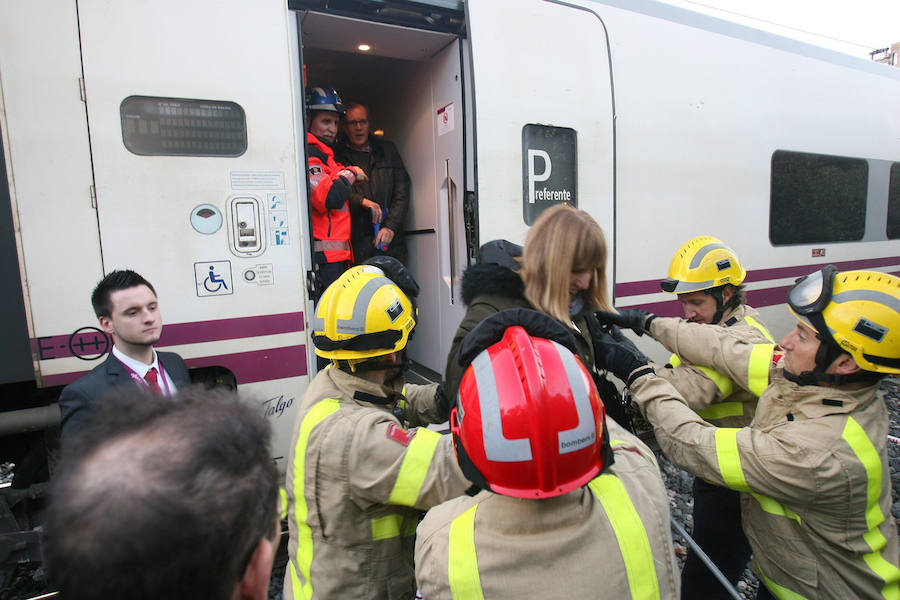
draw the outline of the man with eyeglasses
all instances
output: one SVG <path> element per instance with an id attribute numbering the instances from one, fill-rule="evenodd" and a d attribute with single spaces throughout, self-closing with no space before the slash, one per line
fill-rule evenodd
<path id="1" fill-rule="evenodd" d="M 839 271 L 831 265 L 798 280 L 788 294 L 787 304 L 799 323 L 779 344 L 755 343 L 731 334 L 726 330 L 648 314 L 633 328 L 643 330 L 690 362 L 714 368 L 748 391 L 765 384 L 751 425 L 739 428 L 716 428 L 691 411 L 673 386 L 656 375 L 646 359 L 629 342 L 609 338 L 598 362 L 628 383 L 635 404 L 654 425 L 656 437 L 666 455 L 678 465 L 711 483 L 741 491 L 743 527 L 754 553 L 753 566 L 762 581 L 758 598 L 802 599 L 900 598 L 900 565 L 897 530 L 891 514 L 891 487 L 886 446 L 889 418 L 878 384 L 883 377 L 900 373 L 900 277 L 873 271 Z"/>
<path id="2" fill-rule="evenodd" d="M 366 106 L 360 103 L 351 102 L 347 105 L 342 124 L 344 139 L 336 149 L 336 157 L 342 164 L 360 167 L 368 176 L 368 181 L 357 182 L 354 186 L 350 201 L 351 221 L 351 238 L 354 254 L 354 261 L 359 264 L 376 253 L 393 256 L 405 264 L 409 255 L 403 236 L 404 223 L 409 205 L 410 191 L 410 179 L 396 146 L 391 142 L 370 134 L 369 112 Z"/>

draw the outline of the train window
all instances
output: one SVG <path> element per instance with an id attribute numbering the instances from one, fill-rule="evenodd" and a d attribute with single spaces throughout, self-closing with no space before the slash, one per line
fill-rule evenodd
<path id="1" fill-rule="evenodd" d="M 886 232 L 888 239 L 895 239 L 900 238 L 900 163 L 894 163 L 891 168 L 890 175 L 887 225 Z"/>
<path id="2" fill-rule="evenodd" d="M 858 241 L 864 237 L 865 229 L 868 176 L 868 164 L 864 159 L 783 151 L 775 151 L 772 158 L 769 237 L 773 245 Z"/>
<path id="3" fill-rule="evenodd" d="M 247 149 L 247 132 L 245 111 L 235 102 L 139 96 L 130 96 L 121 102 L 120 111 L 123 141 L 128 150 L 139 155 L 200 156 L 234 157 L 242 155 Z"/>

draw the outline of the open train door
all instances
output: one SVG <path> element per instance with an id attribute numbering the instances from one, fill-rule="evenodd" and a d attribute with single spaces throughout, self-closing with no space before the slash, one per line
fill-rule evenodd
<path id="1" fill-rule="evenodd" d="M 464 40 L 457 37 L 432 56 L 419 77 L 411 83 L 409 95 L 412 105 L 406 114 L 419 115 L 410 130 L 406 145 L 405 160 L 412 176 L 412 201 L 408 221 L 407 241 L 410 257 L 410 267 L 421 288 L 418 300 L 420 319 L 410 345 L 410 357 L 417 363 L 438 373 L 442 372 L 453 337 L 464 314 L 464 308 L 459 297 L 459 280 L 468 262 L 464 215 L 466 169 L 465 134 L 468 123 L 463 89 Z"/>
<path id="2" fill-rule="evenodd" d="M 522 243 L 529 226 L 545 208 L 564 201 L 589 212 L 605 230 L 611 250 L 614 246 L 615 151 L 613 90 L 607 34 L 604 23 L 594 11 L 566 3 L 546 0 L 466 0 L 468 39 L 471 49 L 472 81 L 474 97 L 474 138 L 476 149 L 476 184 L 480 243 L 500 238 Z M 615 265 L 612 255 L 607 265 L 610 270 Z"/>

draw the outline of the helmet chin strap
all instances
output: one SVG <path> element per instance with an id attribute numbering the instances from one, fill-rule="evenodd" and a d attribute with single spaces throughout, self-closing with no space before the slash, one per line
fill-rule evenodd
<path id="1" fill-rule="evenodd" d="M 859 371 L 855 373 L 841 375 L 826 372 L 830 365 L 843 354 L 847 354 L 830 335 L 819 333 L 828 331 L 828 327 L 821 313 L 812 313 L 806 316 L 817 331 L 816 336 L 821 342 L 815 356 L 815 368 L 810 371 L 805 371 L 798 375 L 790 372 L 785 369 L 784 374 L 785 378 L 799 385 L 814 385 L 827 384 L 833 386 L 837 386 L 860 381 L 873 381 L 873 373 L 866 371 Z M 878 380 L 877 374 L 874 379 Z"/>
<path id="2" fill-rule="evenodd" d="M 707 294 L 714 298 L 717 306 L 717 309 L 711 322 L 713 324 L 719 324 L 726 309 L 723 296 L 723 286 L 718 287 L 707 290 Z"/>
<path id="3" fill-rule="evenodd" d="M 357 372 L 383 370 L 387 371 L 385 378 L 385 386 L 393 379 L 404 376 L 409 367 L 411 362 L 407 356 L 405 348 L 396 352 L 399 356 L 399 360 L 395 361 L 388 359 L 389 354 L 379 356 L 359 361 L 355 363 L 347 360 L 337 360 L 339 369 L 352 373 Z"/>
<path id="4" fill-rule="evenodd" d="M 785 369 L 783 373 L 785 378 L 792 382 L 802 386 L 807 385 L 816 385 L 827 384 L 833 386 L 839 386 L 856 382 L 864 382 L 873 383 L 880 379 L 880 374 L 866 371 L 859 371 L 855 373 L 843 375 L 820 372 L 816 370 L 812 371 L 805 371 L 798 375 L 790 372 Z"/>

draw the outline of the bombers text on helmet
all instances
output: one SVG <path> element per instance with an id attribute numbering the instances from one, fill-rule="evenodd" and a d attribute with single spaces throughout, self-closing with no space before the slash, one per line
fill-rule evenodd
<path id="1" fill-rule="evenodd" d="M 502 338 L 473 357 L 460 383 L 457 403 L 450 420 L 457 455 L 464 474 L 477 485 L 503 495 L 524 498 L 544 498 L 562 495 L 586 484 L 601 473 L 613 460 L 605 427 L 604 407 L 591 377 L 578 358 L 561 343 L 530 335 L 522 325 L 512 325 L 503 329 Z M 532 313 L 551 321 L 549 317 L 519 308 L 522 313 Z M 505 310 L 489 318 L 504 318 Z"/>
<path id="2" fill-rule="evenodd" d="M 788 294 L 788 305 L 797 318 L 815 331 L 822 343 L 816 357 L 816 369 L 807 379 L 823 380 L 823 377 L 812 377 L 815 373 L 822 374 L 841 352 L 849 354 L 864 371 L 886 374 L 900 374 L 900 278 L 876 271 L 856 271 L 838 272 L 834 266 L 828 265 L 822 269 L 799 279 Z"/>
<path id="3" fill-rule="evenodd" d="M 416 323 L 415 311 L 409 298 L 380 268 L 369 265 L 361 265 L 349 269 L 327 288 L 320 299 L 312 322 L 313 338 L 316 354 L 325 358 L 335 360 L 360 361 L 403 350 Z"/>
<path id="4" fill-rule="evenodd" d="M 332 87 L 328 86 L 312 87 L 307 96 L 307 112 L 320 111 L 329 111 L 338 113 L 342 115 L 345 113 L 345 108 L 341 101 L 338 92 Z"/>
<path id="5" fill-rule="evenodd" d="M 688 241 L 677 250 L 670 264 L 667 278 L 661 281 L 660 285 L 664 291 L 678 294 L 711 289 L 727 284 L 738 286 L 744 281 L 746 274 L 735 253 L 716 238 L 709 236 L 698 236 Z"/>

